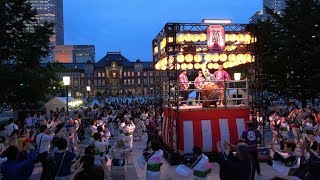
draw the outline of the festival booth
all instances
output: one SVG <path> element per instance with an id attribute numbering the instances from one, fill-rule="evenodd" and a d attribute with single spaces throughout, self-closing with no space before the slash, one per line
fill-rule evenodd
<path id="1" fill-rule="evenodd" d="M 213 154 L 217 152 L 216 144 L 218 141 L 225 142 L 236 143 L 239 139 L 246 126 L 246 122 L 249 121 L 249 105 L 252 99 L 249 94 L 250 90 L 249 86 L 254 77 L 241 78 L 241 73 L 234 73 L 234 80 L 227 80 L 216 82 L 207 82 L 212 84 L 216 84 L 220 83 L 219 89 L 202 89 L 202 105 L 189 102 L 194 100 L 193 96 L 186 101 L 187 106 L 180 106 L 182 102 L 181 92 L 178 80 L 181 70 L 187 70 L 190 88 L 183 91 L 189 91 L 192 95 L 195 91 L 191 77 L 195 78 L 199 71 L 207 70 L 213 73 L 221 64 L 227 71 L 235 67 L 246 64 L 253 72 L 256 68 L 255 64 L 254 45 L 257 39 L 254 35 L 254 26 L 246 24 L 235 24 L 189 23 L 167 23 L 164 27 L 152 42 L 153 47 L 153 56 L 155 83 L 154 89 L 156 94 L 160 94 L 164 109 L 164 118 L 162 126 L 162 139 L 165 146 L 165 156 L 171 164 L 175 164 L 179 163 L 179 157 L 190 154 L 194 145 L 201 147 L 204 152 Z M 215 105 L 219 101 L 223 102 L 223 105 Z"/>

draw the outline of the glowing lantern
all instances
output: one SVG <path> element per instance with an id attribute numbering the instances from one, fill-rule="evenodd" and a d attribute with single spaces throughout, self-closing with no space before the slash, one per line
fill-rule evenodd
<path id="1" fill-rule="evenodd" d="M 154 54 L 157 54 L 158 52 L 158 46 L 155 46 L 154 49 Z"/>
<path id="2" fill-rule="evenodd" d="M 186 62 L 192 62 L 193 60 L 193 56 L 191 54 L 187 54 L 185 57 Z"/>
<path id="3" fill-rule="evenodd" d="M 180 64 L 175 64 L 175 69 L 178 70 L 180 69 Z"/>
<path id="4" fill-rule="evenodd" d="M 168 42 L 171 43 L 173 42 L 173 37 L 168 37 Z"/>
<path id="5" fill-rule="evenodd" d="M 211 60 L 211 54 L 205 54 L 204 59 L 206 62 L 210 62 Z"/>
<path id="6" fill-rule="evenodd" d="M 188 65 L 187 63 L 187 67 L 189 70 L 193 69 L 193 65 L 194 64 L 190 63 Z"/>
<path id="7" fill-rule="evenodd" d="M 180 43 L 182 43 L 184 40 L 184 34 L 178 34 L 177 38 L 176 36 L 176 41 Z"/>
<path id="8" fill-rule="evenodd" d="M 214 69 L 218 69 L 219 65 L 218 63 L 214 63 L 213 66 Z"/>
<path id="9" fill-rule="evenodd" d="M 233 67 L 234 67 L 234 62 L 229 62 L 229 64 L 228 64 L 230 68 Z"/>
<path id="10" fill-rule="evenodd" d="M 229 41 L 233 42 L 237 41 L 237 35 L 235 34 L 230 34 L 228 38 L 229 38 Z"/>
<path id="11" fill-rule="evenodd" d="M 242 34 L 238 34 L 237 37 L 237 41 L 239 42 L 243 42 L 244 40 L 244 36 Z"/>
<path id="12" fill-rule="evenodd" d="M 244 57 L 244 61 L 249 62 L 251 62 L 252 58 L 253 57 L 249 54 L 245 54 Z"/>
<path id="13" fill-rule="evenodd" d="M 168 64 L 172 64 L 174 61 L 174 57 L 173 56 L 169 56 Z"/>
<path id="14" fill-rule="evenodd" d="M 158 63 L 155 64 L 155 69 L 158 70 L 160 69 L 160 64 Z"/>
<path id="15" fill-rule="evenodd" d="M 181 64 L 181 68 L 182 70 L 186 70 L 187 69 L 187 65 L 188 64 L 185 63 Z"/>
<path id="16" fill-rule="evenodd" d="M 199 35 L 197 34 L 193 34 L 191 37 L 191 41 L 195 42 L 199 41 Z"/>
<path id="17" fill-rule="evenodd" d="M 228 68 L 228 66 L 226 62 L 223 63 L 223 68 Z"/>
<path id="18" fill-rule="evenodd" d="M 161 67 L 161 71 L 162 69 L 163 71 L 167 69 L 167 66 L 165 65 Z"/>
<path id="19" fill-rule="evenodd" d="M 237 56 L 237 60 L 239 63 L 244 61 L 244 55 L 242 54 L 238 54 Z"/>
<path id="20" fill-rule="evenodd" d="M 225 42 L 229 42 L 229 34 L 225 34 Z"/>
<path id="21" fill-rule="evenodd" d="M 202 56 L 198 54 L 194 56 L 194 61 L 197 62 L 201 62 L 202 60 Z M 209 60 L 210 60 L 210 59 L 209 58 Z"/>
<path id="22" fill-rule="evenodd" d="M 228 57 L 228 60 L 231 61 L 235 61 L 237 58 L 238 57 L 234 54 L 230 54 Z"/>
<path id="23" fill-rule="evenodd" d="M 226 54 L 221 54 L 219 58 L 221 62 L 222 61 L 223 62 L 227 60 L 228 58 Z"/>
<path id="24" fill-rule="evenodd" d="M 220 57 L 218 53 L 215 53 L 211 55 L 211 60 L 214 62 L 218 62 Z"/>
<path id="25" fill-rule="evenodd" d="M 206 68 L 206 64 L 204 63 L 202 64 L 201 65 L 201 69 L 205 69 Z"/>
<path id="26" fill-rule="evenodd" d="M 167 58 L 163 58 L 162 60 L 164 65 L 167 65 L 168 63 L 168 62 Z"/>
<path id="27" fill-rule="evenodd" d="M 248 34 L 247 33 L 244 37 L 244 40 L 246 44 L 250 44 L 251 38 L 252 37 Z"/>
<path id="28" fill-rule="evenodd" d="M 197 48 L 196 49 L 197 52 L 199 52 L 203 50 L 199 47 Z"/>
<path id="29" fill-rule="evenodd" d="M 190 42 L 191 40 L 191 35 L 192 34 L 188 33 L 184 35 L 184 39 L 186 42 Z"/>
<path id="30" fill-rule="evenodd" d="M 184 55 L 181 54 L 177 56 L 177 62 L 182 63 L 184 62 Z"/>
<path id="31" fill-rule="evenodd" d="M 165 38 L 161 41 L 160 45 L 160 49 L 161 49 L 165 48 L 166 44 L 166 39 Z"/>
<path id="32" fill-rule="evenodd" d="M 231 51 L 235 50 L 237 46 L 235 45 L 227 45 L 225 49 L 227 51 Z"/>
<path id="33" fill-rule="evenodd" d="M 200 63 L 195 63 L 194 65 L 194 69 L 200 69 L 201 67 Z"/>
<path id="34" fill-rule="evenodd" d="M 252 58 L 251 62 L 255 62 L 255 56 L 252 56 Z"/>
<path id="35" fill-rule="evenodd" d="M 206 41 L 207 39 L 207 35 L 205 33 L 201 33 L 199 36 L 199 40 L 202 41 Z"/>
<path id="36" fill-rule="evenodd" d="M 207 65 L 208 69 L 213 69 L 213 63 L 210 63 Z"/>

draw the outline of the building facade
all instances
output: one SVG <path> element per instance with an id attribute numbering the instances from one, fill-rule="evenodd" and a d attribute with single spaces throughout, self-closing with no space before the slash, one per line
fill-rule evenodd
<path id="1" fill-rule="evenodd" d="M 133 61 L 135 62 L 130 61 L 119 52 L 108 52 L 102 59 L 95 63 L 90 62 L 82 63 L 61 63 L 67 70 L 64 72 L 57 73 L 58 78 L 62 79 L 63 76 L 71 76 L 71 83 L 69 87 L 69 92 L 68 94 L 75 97 L 80 96 L 86 97 L 88 94 L 86 87 L 90 86 L 89 96 L 94 96 L 100 93 L 105 96 L 128 95 L 146 96 L 153 95 L 154 79 L 154 75 L 152 62 L 143 62 L 139 60 Z"/>
<path id="2" fill-rule="evenodd" d="M 63 45 L 64 43 L 64 30 L 63 9 L 63 0 L 29 0 L 29 1 L 34 9 L 36 9 L 37 13 L 36 17 L 35 17 L 37 21 L 36 23 L 40 25 L 46 23 L 44 22 L 53 23 L 54 25 L 54 34 L 51 36 L 50 41 L 52 49 L 52 50 L 48 57 L 42 59 L 42 62 L 45 63 L 49 62 L 53 62 L 55 58 L 54 49 L 56 45 Z"/>
<path id="3" fill-rule="evenodd" d="M 64 63 L 87 63 L 88 61 L 93 62 L 95 61 L 95 46 L 93 45 L 57 45 L 55 48 L 54 53 L 55 51 L 55 62 Z"/>
<path id="4" fill-rule="evenodd" d="M 259 20 L 263 21 L 264 19 L 264 14 L 262 10 L 258 11 L 249 19 L 249 24 L 257 24 Z"/>
<path id="5" fill-rule="evenodd" d="M 267 7 L 274 11 L 276 13 L 280 15 L 282 15 L 284 14 L 283 9 L 285 9 L 286 5 L 286 0 L 263 0 L 263 10 L 260 10 L 255 13 L 249 20 L 249 24 L 254 24 L 258 23 L 258 20 L 264 21 L 265 20 L 269 17 L 271 16 L 266 13 L 266 8 L 264 7 Z"/>

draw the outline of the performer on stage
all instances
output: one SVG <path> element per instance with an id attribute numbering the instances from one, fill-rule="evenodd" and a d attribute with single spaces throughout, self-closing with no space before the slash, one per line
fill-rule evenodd
<path id="1" fill-rule="evenodd" d="M 188 99 L 189 93 L 187 90 L 189 87 L 189 83 L 188 78 L 186 74 L 187 74 L 187 72 L 184 68 L 179 76 L 179 81 L 180 91 L 180 95 L 181 95 L 183 99 L 181 100 L 185 101 L 180 103 L 184 106 L 187 106 L 186 101 Z"/>
<path id="2" fill-rule="evenodd" d="M 208 69 L 203 69 L 203 73 L 206 81 L 211 81 L 215 81 L 216 79 L 213 73 L 212 75 Z M 210 82 L 213 83 L 215 82 Z M 209 82 L 205 82 L 207 83 Z"/>
<path id="3" fill-rule="evenodd" d="M 218 70 L 214 72 L 215 79 L 219 81 L 230 80 L 231 80 L 231 78 L 227 71 L 223 70 L 223 66 L 221 65 L 220 64 Z M 220 87 L 218 88 L 221 88 L 221 103 L 219 104 L 223 105 L 224 99 L 224 87 L 223 83 L 218 83 L 216 84 Z"/>
<path id="4" fill-rule="evenodd" d="M 196 98 L 195 98 L 197 105 L 201 105 L 201 101 L 198 101 L 198 99 L 202 100 L 201 97 L 201 90 L 203 85 L 205 81 L 205 77 L 204 79 L 202 71 L 199 71 L 198 73 L 198 77 L 196 77 L 196 79 L 194 81 L 194 86 L 197 90 L 196 91 Z"/>

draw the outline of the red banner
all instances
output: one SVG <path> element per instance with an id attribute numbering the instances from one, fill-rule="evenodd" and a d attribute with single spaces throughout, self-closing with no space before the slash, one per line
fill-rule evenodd
<path id="1" fill-rule="evenodd" d="M 212 52 L 222 52 L 225 48 L 225 31 L 223 27 L 224 26 L 218 25 L 210 25 L 207 30 L 207 40 L 208 50 Z"/>

